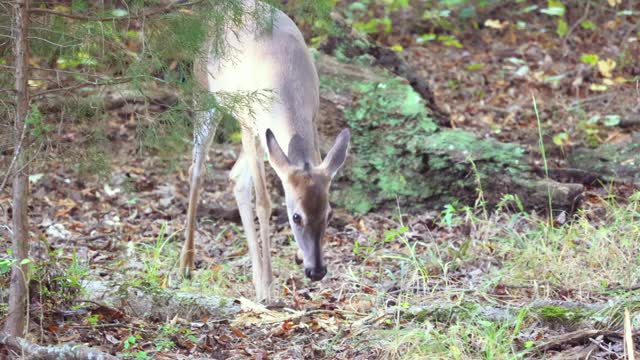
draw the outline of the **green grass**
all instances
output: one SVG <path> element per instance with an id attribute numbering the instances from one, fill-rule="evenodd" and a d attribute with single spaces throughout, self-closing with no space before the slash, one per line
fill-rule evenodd
<path id="1" fill-rule="evenodd" d="M 629 288 L 640 283 L 640 192 L 629 198 L 629 204 L 605 203 L 606 215 L 598 215 L 585 211 L 579 212 L 574 220 L 563 226 L 554 228 L 538 221 L 533 221 L 534 228 L 527 233 L 520 234 L 507 230 L 495 237 L 505 260 L 501 273 L 505 281 L 523 283 L 521 282 L 546 281 L 556 286 L 575 289 L 586 292 L 597 291 L 604 291 L 610 288 Z"/>
<path id="2" fill-rule="evenodd" d="M 331 264 L 333 282 L 302 283 L 311 290 L 309 302 L 302 299 L 302 308 L 314 309 L 320 304 L 331 302 L 340 316 L 336 331 L 351 334 L 347 337 L 314 330 L 327 354 L 338 355 L 345 342 L 376 358 L 397 359 L 502 359 L 547 358 L 551 356 L 535 349 L 539 344 L 556 335 L 578 329 L 593 328 L 620 331 L 623 309 L 630 309 L 634 326 L 640 325 L 640 292 L 629 290 L 640 282 L 640 191 L 623 200 L 611 195 L 569 217 L 563 225 L 552 224 L 547 218 L 524 212 L 516 197 L 506 195 L 497 208 L 472 207 L 451 204 L 435 217 L 427 230 L 415 231 L 416 221 L 420 215 L 398 216 L 387 222 L 386 230 L 374 228 L 354 239 L 353 243 L 334 245 L 340 251 Z M 239 229 L 232 225 L 221 229 L 209 242 L 221 243 L 225 234 L 234 237 L 233 245 L 224 247 L 221 257 L 197 270 L 190 281 L 177 281 L 177 261 L 181 244 L 179 232 L 167 231 L 169 224 L 163 224 L 155 237 L 129 243 L 125 262 L 113 265 L 114 269 L 127 268 L 120 280 L 130 285 L 177 296 L 184 293 L 199 295 L 218 295 L 231 299 L 243 296 L 251 298 L 252 289 L 248 254 L 243 254 L 244 240 Z M 290 275 L 302 279 L 300 268 L 291 261 L 296 245 L 290 244 L 274 253 L 273 265 L 276 272 L 276 290 L 288 285 Z M 73 256 L 66 263 L 65 272 L 57 277 L 76 285 L 89 276 L 82 259 Z M 171 337 L 160 330 L 152 340 L 161 351 L 172 351 Z M 503 287 L 509 296 L 501 297 L 498 291 Z M 379 222 L 380 214 L 366 219 Z M 310 336 L 302 330 L 295 337 Z M 324 298 L 332 293 L 338 300 Z M 281 300 L 291 303 L 292 297 L 285 297 Z M 267 326 L 259 331 L 271 331 Z M 319 320 L 311 316 L 307 321 Z"/>
<path id="3" fill-rule="evenodd" d="M 630 289 L 640 284 L 640 191 L 621 202 L 613 196 L 602 199 L 597 209 L 579 211 L 563 225 L 552 224 L 548 219 L 520 211 L 512 212 L 503 204 L 487 218 L 483 209 L 448 207 L 442 212 L 440 224 L 426 240 L 412 239 L 410 231 L 402 224 L 395 230 L 380 234 L 377 243 L 374 239 L 366 260 L 378 259 L 385 270 L 384 274 L 370 275 L 363 269 L 355 269 L 344 279 L 355 287 L 372 281 L 396 283 L 396 291 L 375 296 L 373 313 L 386 314 L 386 320 L 354 337 L 367 349 L 376 348 L 388 359 L 519 359 L 524 357 L 545 358 L 545 354 L 532 351 L 541 340 L 530 336 L 534 328 L 562 328 L 566 331 L 588 328 L 619 330 L 624 307 L 636 314 L 640 308 L 640 294 Z M 470 272 L 478 273 L 483 262 L 493 264 L 470 281 L 456 282 L 451 279 Z M 500 301 L 493 291 L 501 285 L 511 290 L 507 303 Z M 456 232 L 463 227 L 471 228 L 469 235 L 456 234 L 444 242 L 440 237 Z M 634 324 L 640 322 L 640 317 L 635 316 Z"/>

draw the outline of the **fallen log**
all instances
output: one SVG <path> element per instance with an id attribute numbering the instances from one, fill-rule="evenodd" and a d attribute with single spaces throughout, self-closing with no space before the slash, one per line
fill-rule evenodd
<path id="1" fill-rule="evenodd" d="M 0 333 L 0 345 L 13 350 L 19 359 L 59 360 L 57 359 L 78 360 L 117 360 L 117 357 L 103 352 L 97 349 L 71 343 L 58 345 L 42 346 L 31 342 L 23 338 L 14 336 L 4 333 Z"/>
<path id="2" fill-rule="evenodd" d="M 318 123 L 323 137 L 332 140 L 341 128 L 348 126 L 352 132 L 350 156 L 343 171 L 334 181 L 342 182 L 333 199 L 337 204 L 357 213 L 365 213 L 377 208 L 388 206 L 394 208 L 398 205 L 415 210 L 440 208 L 444 205 L 458 201 L 465 204 L 483 203 L 492 206 L 504 201 L 506 195 L 516 195 L 524 208 L 548 211 L 550 204 L 554 211 L 572 211 L 580 205 L 584 184 L 572 182 L 559 182 L 536 173 L 524 148 L 518 144 L 504 143 L 488 138 L 480 138 L 471 132 L 439 126 L 431 108 L 407 81 L 373 63 L 341 62 L 335 57 L 319 54 L 315 59 L 321 82 L 321 105 Z M 326 144 L 321 143 L 321 148 L 326 148 Z"/>

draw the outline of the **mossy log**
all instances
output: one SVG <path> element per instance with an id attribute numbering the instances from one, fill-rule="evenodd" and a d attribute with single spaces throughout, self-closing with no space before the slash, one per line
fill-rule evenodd
<path id="1" fill-rule="evenodd" d="M 354 57 L 347 63 L 339 61 L 334 57 L 317 53 L 316 63 L 321 79 L 321 113 L 317 123 L 328 144 L 342 127 L 347 126 L 352 130 L 351 154 L 347 165 L 336 181 L 344 182 L 334 194 L 336 202 L 352 211 L 363 213 L 382 206 L 395 207 L 398 200 L 405 209 L 436 208 L 455 201 L 471 204 L 480 199 L 491 205 L 503 200 L 505 194 L 517 195 L 525 208 L 549 209 L 549 200 L 554 211 L 574 209 L 585 187 L 578 183 L 562 183 L 539 176 L 527 160 L 524 149 L 518 145 L 503 143 L 490 139 L 481 139 L 466 131 L 441 127 L 435 122 L 431 109 L 408 81 L 379 66 L 368 56 Z"/>
<path id="2" fill-rule="evenodd" d="M 321 43 L 319 49 L 324 53 L 338 58 L 351 59 L 358 57 L 370 57 L 375 65 L 381 67 L 406 80 L 411 87 L 422 97 L 426 105 L 430 109 L 433 120 L 440 126 L 451 127 L 449 114 L 440 108 L 437 104 L 434 94 L 426 80 L 420 76 L 420 72 L 402 58 L 398 52 L 377 43 L 364 34 L 354 30 L 338 12 L 332 12 L 331 16 L 335 28 Z"/>
<path id="3" fill-rule="evenodd" d="M 72 360 L 116 360 L 119 358 L 96 349 L 86 347 L 72 343 L 66 344 L 46 346 L 42 346 L 32 343 L 25 339 L 4 333 L 0 333 L 0 344 L 12 349 L 16 355 L 16 358 L 24 359 L 51 360 L 65 359 Z"/>
<path id="4" fill-rule="evenodd" d="M 596 182 L 609 183 L 620 183 L 632 185 L 636 187 L 640 187 L 640 132 L 635 132 L 626 141 L 619 143 L 611 144 L 604 144 L 594 149 L 583 148 L 574 150 L 568 157 L 568 164 L 573 168 L 579 169 L 585 173 L 592 174 L 591 178 Z"/>

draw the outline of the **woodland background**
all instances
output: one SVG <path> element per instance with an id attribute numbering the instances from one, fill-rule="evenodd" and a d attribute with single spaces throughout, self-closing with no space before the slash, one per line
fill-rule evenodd
<path id="1" fill-rule="evenodd" d="M 640 4 L 634 0 L 373 0 L 271 1 L 297 22 L 313 54 L 321 81 L 321 113 L 318 121 L 324 153 L 344 126 L 353 131 L 348 163 L 333 183 L 334 216 L 327 234 L 328 276 L 320 283 L 309 283 L 294 260 L 296 248 L 287 222 L 280 185 L 269 168 L 274 207 L 272 230 L 276 303 L 265 306 L 254 302 L 250 263 L 228 175 L 240 149 L 237 123 L 223 117 L 210 157 L 199 216 L 197 271 L 192 280 L 181 280 L 177 267 L 186 213 L 194 101 L 216 107 L 215 97 L 197 88 L 190 71 L 205 39 L 212 38 L 221 56 L 226 50 L 220 36 L 225 27 L 242 21 L 242 1 L 1 0 L 0 5 L 0 319 L 0 357 L 23 358 L 110 356 L 132 359 L 232 358 L 237 359 L 370 359 L 374 358 L 433 359 L 634 359 L 640 324 Z M 253 99 L 247 94 L 234 97 L 236 107 Z"/>

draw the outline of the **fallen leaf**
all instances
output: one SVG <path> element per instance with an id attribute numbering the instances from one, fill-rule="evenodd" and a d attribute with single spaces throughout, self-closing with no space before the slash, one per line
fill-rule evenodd
<path id="1" fill-rule="evenodd" d="M 61 224 L 57 223 L 52 225 L 47 228 L 46 233 L 47 234 L 49 238 L 56 239 L 67 239 L 71 237 L 71 233 Z"/>
<path id="2" fill-rule="evenodd" d="M 623 84 L 627 82 L 627 81 L 628 80 L 623 77 L 620 76 L 616 77 L 613 81 L 617 84 Z"/>
<path id="3" fill-rule="evenodd" d="M 500 30 L 505 28 L 509 23 L 508 21 L 501 22 L 500 20 L 488 19 L 487 19 L 484 24 L 487 27 Z"/>
<path id="4" fill-rule="evenodd" d="M 607 59 L 603 60 L 599 60 L 597 64 L 598 65 L 598 69 L 600 73 L 603 77 L 609 78 L 612 77 L 612 71 L 616 68 L 616 64 L 615 60 L 611 59 Z"/>
<path id="5" fill-rule="evenodd" d="M 590 89 L 592 91 L 597 91 L 602 92 L 600 91 L 605 91 L 609 88 L 605 85 L 595 84 L 591 84 Z"/>
<path id="6" fill-rule="evenodd" d="M 246 338 L 247 336 L 240 330 L 230 325 L 229 324 L 229 329 L 237 336 L 242 338 Z"/>
<path id="7" fill-rule="evenodd" d="M 241 298 L 239 299 L 241 306 L 241 313 L 238 314 L 233 321 L 232 324 L 236 326 L 243 325 L 250 325 L 273 324 L 280 323 L 291 319 L 298 318 L 304 315 L 304 311 L 297 311 L 290 309 L 284 309 L 284 311 L 279 311 L 268 309 L 265 305 L 257 303 L 245 298 Z"/>
<path id="8" fill-rule="evenodd" d="M 105 337 L 107 341 L 111 343 L 113 345 L 119 344 L 121 342 L 112 335 L 111 334 L 107 334 Z"/>

